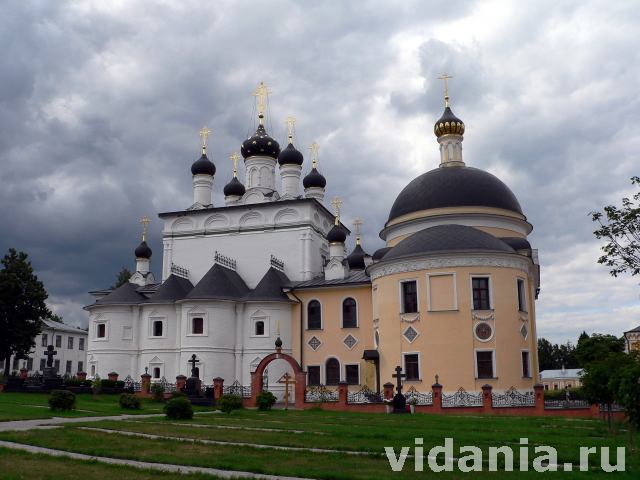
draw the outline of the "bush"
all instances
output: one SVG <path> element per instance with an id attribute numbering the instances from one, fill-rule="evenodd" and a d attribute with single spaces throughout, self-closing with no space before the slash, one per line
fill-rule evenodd
<path id="1" fill-rule="evenodd" d="M 93 394 L 96 395 L 101 393 L 101 381 L 100 376 L 96 375 L 91 385 Z"/>
<path id="2" fill-rule="evenodd" d="M 51 410 L 59 410 L 63 411 L 76 409 L 75 408 L 76 397 L 74 393 L 64 390 L 53 390 L 48 401 Z"/>
<path id="3" fill-rule="evenodd" d="M 163 402 L 164 400 L 164 394 L 165 390 L 163 385 L 160 383 L 153 383 L 150 388 L 152 394 L 153 400 L 159 402 Z"/>
<path id="4" fill-rule="evenodd" d="M 181 397 L 173 398 L 168 401 L 164 407 L 164 411 L 166 415 L 169 419 L 189 419 L 193 418 L 193 409 L 191 404 L 189 400 L 185 397 L 179 396 Z"/>
<path id="5" fill-rule="evenodd" d="M 242 398 L 238 395 L 228 394 L 226 395 L 222 395 L 218 401 L 218 406 L 222 412 L 229 413 L 234 410 L 242 408 Z"/>
<path id="6" fill-rule="evenodd" d="M 81 380 L 80 378 L 73 376 L 75 377 L 69 377 L 64 379 L 64 383 L 66 386 L 77 387 L 91 387 L 92 385 L 92 381 L 90 380 Z"/>
<path id="7" fill-rule="evenodd" d="M 270 410 L 275 403 L 276 399 L 272 392 L 268 391 L 264 391 L 257 395 L 256 402 L 259 410 Z"/>
<path id="8" fill-rule="evenodd" d="M 172 399 L 179 398 L 188 398 L 188 397 L 184 392 L 176 391 L 172 393 L 170 398 Z"/>
<path id="9" fill-rule="evenodd" d="M 133 409 L 137 410 L 141 408 L 141 403 L 139 398 L 132 394 L 122 394 L 119 399 L 119 403 L 121 408 L 126 409 Z"/>
<path id="10" fill-rule="evenodd" d="M 544 390 L 544 398 L 547 400 L 566 400 L 566 394 L 568 390 L 570 400 L 581 400 L 585 399 L 584 391 L 579 387 L 575 388 L 552 390 Z"/>
<path id="11" fill-rule="evenodd" d="M 124 381 L 120 381 L 120 380 L 116 381 L 105 379 L 101 380 L 100 381 L 100 385 L 102 389 L 124 388 Z"/>

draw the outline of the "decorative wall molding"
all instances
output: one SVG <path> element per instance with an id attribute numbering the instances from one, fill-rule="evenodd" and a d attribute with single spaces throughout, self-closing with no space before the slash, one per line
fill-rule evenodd
<path id="1" fill-rule="evenodd" d="M 420 315 L 419 311 L 414 313 L 400 313 L 400 321 L 402 322 L 409 323 L 413 323 L 420 320 Z"/>
<path id="2" fill-rule="evenodd" d="M 483 322 L 496 320 L 495 319 L 495 312 L 491 312 L 483 315 L 476 312 L 472 312 L 472 320 L 477 321 L 483 321 Z"/>

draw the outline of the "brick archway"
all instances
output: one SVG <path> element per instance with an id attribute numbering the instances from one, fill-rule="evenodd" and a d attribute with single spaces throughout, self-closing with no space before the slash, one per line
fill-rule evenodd
<path id="1" fill-rule="evenodd" d="M 263 386 L 263 374 L 265 369 L 272 361 L 280 359 L 286 361 L 293 369 L 295 380 L 295 407 L 301 409 L 304 407 L 304 401 L 306 386 L 306 374 L 302 369 L 297 361 L 290 355 L 282 353 L 272 353 L 263 358 L 257 366 L 255 371 L 251 373 L 251 405 L 256 406 L 257 395 L 262 392 Z"/>

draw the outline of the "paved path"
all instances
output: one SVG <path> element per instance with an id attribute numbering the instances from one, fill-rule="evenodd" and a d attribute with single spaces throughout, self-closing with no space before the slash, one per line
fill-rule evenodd
<path id="1" fill-rule="evenodd" d="M 95 461 L 103 463 L 128 466 L 143 469 L 149 469 L 179 473 L 202 473 L 211 475 L 215 475 L 222 478 L 238 478 L 268 480 L 310 480 L 297 477 L 292 477 L 258 474 L 249 472 L 222 470 L 213 468 L 146 462 L 106 457 L 95 456 L 52 449 L 4 441 L 0 441 L 0 447 L 3 447 L 25 451 L 38 454 L 44 454 L 52 456 L 72 458 L 80 460 Z"/>

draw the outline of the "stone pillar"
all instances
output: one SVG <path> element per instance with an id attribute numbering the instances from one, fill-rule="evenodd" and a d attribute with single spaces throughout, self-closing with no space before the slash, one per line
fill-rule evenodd
<path id="1" fill-rule="evenodd" d="M 492 386 L 488 384 L 486 384 L 481 387 L 482 388 L 483 400 L 483 412 L 490 412 L 492 409 Z"/>
<path id="2" fill-rule="evenodd" d="M 20 369 L 20 373 L 19 377 L 24 380 L 25 379 L 27 379 L 28 375 L 28 370 L 24 367 Z"/>
<path id="3" fill-rule="evenodd" d="M 259 372 L 255 371 L 251 373 L 251 401 L 250 406 L 257 406 L 257 394 L 261 393 L 262 387 L 262 373 L 257 373 Z"/>
<path id="4" fill-rule="evenodd" d="M 442 385 L 438 383 L 434 383 L 432 386 L 433 411 L 438 413 L 442 411 Z"/>
<path id="5" fill-rule="evenodd" d="M 394 386 L 392 383 L 388 382 L 383 385 L 383 393 L 384 399 L 391 400 L 393 399 L 394 393 Z"/>
<path id="6" fill-rule="evenodd" d="M 343 381 L 342 381 L 338 383 L 338 404 L 341 405 L 347 405 L 348 401 L 348 383 Z"/>
<path id="7" fill-rule="evenodd" d="M 176 390 L 180 392 L 183 392 L 186 386 L 186 378 L 188 378 L 184 375 L 177 375 L 176 378 Z"/>
<path id="8" fill-rule="evenodd" d="M 302 371 L 295 374 L 295 405 L 296 409 L 303 410 L 305 403 L 305 394 L 307 377 L 306 372 Z"/>
<path id="9" fill-rule="evenodd" d="M 544 399 L 544 386 L 541 384 L 537 384 L 533 386 L 535 398 L 535 411 L 536 415 L 540 415 L 541 416 L 545 414 Z"/>
<path id="10" fill-rule="evenodd" d="M 85 381 L 87 377 L 87 372 L 78 372 L 77 374 L 77 378 L 81 381 Z"/>
<path id="11" fill-rule="evenodd" d="M 141 392 L 145 393 L 146 394 L 150 394 L 150 385 L 151 375 L 147 373 L 141 375 Z"/>
<path id="12" fill-rule="evenodd" d="M 224 383 L 224 379 L 220 378 L 221 377 L 217 377 L 213 379 L 214 396 L 214 400 L 218 400 L 223 394 L 224 390 L 223 391 Z"/>

